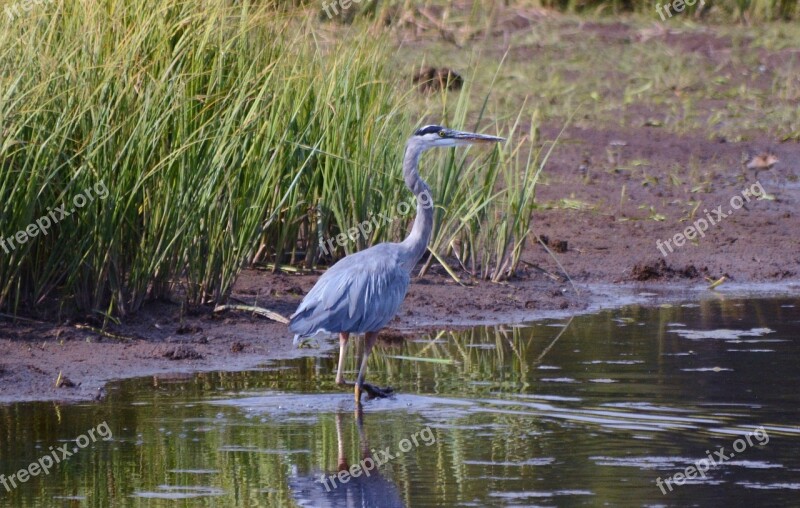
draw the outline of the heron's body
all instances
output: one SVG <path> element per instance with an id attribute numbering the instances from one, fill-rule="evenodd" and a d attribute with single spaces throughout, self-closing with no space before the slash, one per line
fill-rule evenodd
<path id="1" fill-rule="evenodd" d="M 340 334 L 340 354 L 336 380 L 340 384 L 346 384 L 343 374 L 345 349 L 350 333 L 365 334 L 365 350 L 355 388 L 355 399 L 359 402 L 362 387 L 374 396 L 385 396 L 388 392 L 364 383 L 367 360 L 377 338 L 377 334 L 397 313 L 408 289 L 411 272 L 426 251 L 433 227 L 433 205 L 429 187 L 420 177 L 418 171 L 419 158 L 424 151 L 430 148 L 482 142 L 498 142 L 503 138 L 449 130 L 441 126 L 431 125 L 419 129 L 408 139 L 403 164 L 403 177 L 407 186 L 417 199 L 416 217 L 410 234 L 401 243 L 383 243 L 343 258 L 324 273 L 303 300 L 295 313 L 291 316 L 289 328 L 295 334 L 295 341 L 323 332 Z"/>
<path id="2" fill-rule="evenodd" d="M 394 317 L 406 295 L 411 275 L 402 265 L 403 245 L 398 243 L 383 243 L 350 255 L 342 259 L 325 272 L 306 296 L 291 319 L 290 330 L 302 337 L 311 336 L 321 331 L 332 333 L 362 333 L 379 331 Z"/>

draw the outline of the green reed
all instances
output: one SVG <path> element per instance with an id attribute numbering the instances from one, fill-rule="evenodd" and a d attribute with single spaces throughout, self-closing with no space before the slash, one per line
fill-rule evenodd
<path id="1" fill-rule="evenodd" d="M 398 203 L 410 199 L 399 172 L 405 139 L 415 126 L 405 112 L 410 86 L 389 67 L 389 43 L 369 31 L 350 30 L 339 41 L 319 27 L 318 20 L 266 2 L 162 0 L 152 1 L 89 0 L 85 2 L 45 3 L 15 20 L 0 23 L 0 236 L 11 236 L 98 183 L 108 189 L 107 197 L 91 201 L 41 234 L 0 253 L 0 309 L 54 316 L 79 312 L 104 318 L 127 315 L 149 299 L 172 298 L 194 305 L 224 301 L 241 270 L 253 262 L 310 267 L 380 241 L 401 239 L 409 221 L 380 225 L 369 236 L 325 255 L 318 245 L 378 213 L 394 214 Z M 451 153 L 430 179 L 438 202 L 438 229 L 432 249 L 442 259 L 456 250 L 473 275 L 497 280 L 514 271 L 528 229 L 536 173 L 516 142 L 465 163 L 464 155 Z M 467 118 L 469 90 L 460 97 L 457 118 Z M 515 138 L 522 123 L 492 128 Z"/>

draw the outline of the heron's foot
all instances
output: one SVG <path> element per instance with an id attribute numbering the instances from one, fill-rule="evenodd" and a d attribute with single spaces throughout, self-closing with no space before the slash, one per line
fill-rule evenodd
<path id="1" fill-rule="evenodd" d="M 394 389 L 391 387 L 380 388 L 367 383 L 364 383 L 362 387 L 364 391 L 366 391 L 369 396 L 369 399 L 380 398 L 388 398 L 394 393 Z"/>

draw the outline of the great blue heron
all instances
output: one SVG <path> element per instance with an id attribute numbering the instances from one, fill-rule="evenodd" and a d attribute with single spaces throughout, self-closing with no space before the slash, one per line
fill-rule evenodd
<path id="1" fill-rule="evenodd" d="M 325 272 L 306 296 L 290 319 L 289 328 L 295 335 L 295 344 L 320 332 L 338 333 L 340 349 L 336 381 L 340 385 L 347 385 L 343 374 L 345 350 L 350 334 L 365 334 L 365 346 L 360 368 L 354 387 L 356 404 L 359 404 L 362 389 L 367 391 L 371 397 L 386 397 L 392 389 L 380 389 L 364 382 L 368 359 L 380 331 L 395 315 L 405 297 L 410 281 L 410 273 L 426 251 L 433 225 L 433 205 L 429 187 L 419 175 L 418 166 L 421 153 L 430 148 L 505 141 L 503 138 L 453 130 L 437 125 L 428 125 L 417 130 L 407 141 L 403 164 L 403 175 L 406 185 L 416 197 L 416 216 L 410 233 L 401 243 L 382 243 L 343 258 Z"/>

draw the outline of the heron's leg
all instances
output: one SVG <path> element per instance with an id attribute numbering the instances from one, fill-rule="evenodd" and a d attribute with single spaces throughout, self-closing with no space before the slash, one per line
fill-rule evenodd
<path id="1" fill-rule="evenodd" d="M 377 339 L 377 333 L 373 332 L 366 332 L 364 342 L 364 350 L 360 368 L 355 385 L 355 403 L 360 404 L 361 391 L 364 386 L 364 381 L 366 373 L 369 355 Z"/>
<path id="2" fill-rule="evenodd" d="M 336 383 L 341 386 L 355 385 L 356 383 L 346 381 L 344 377 L 344 366 L 346 350 L 346 346 L 350 335 L 348 332 L 343 332 L 339 334 L 340 344 L 340 349 L 337 373 L 336 378 Z M 362 383 L 361 389 L 367 392 L 372 397 L 386 397 L 393 391 L 390 387 L 382 390 L 366 383 Z"/>
<path id="3" fill-rule="evenodd" d="M 360 404 L 360 396 L 362 390 L 366 391 L 372 398 L 384 398 L 389 396 L 394 390 L 390 387 L 381 389 L 365 382 L 368 359 L 373 347 L 378 339 L 378 332 L 369 332 L 365 334 L 365 342 L 364 351 L 358 376 L 355 385 L 355 397 L 357 404 Z"/>
<path id="4" fill-rule="evenodd" d="M 336 383 L 339 385 L 346 385 L 347 383 L 345 380 L 343 372 L 344 368 L 345 355 L 346 347 L 349 337 L 349 333 L 345 332 L 341 332 L 339 335 L 340 346 L 340 350 L 338 362 L 338 367 L 336 377 Z"/>

